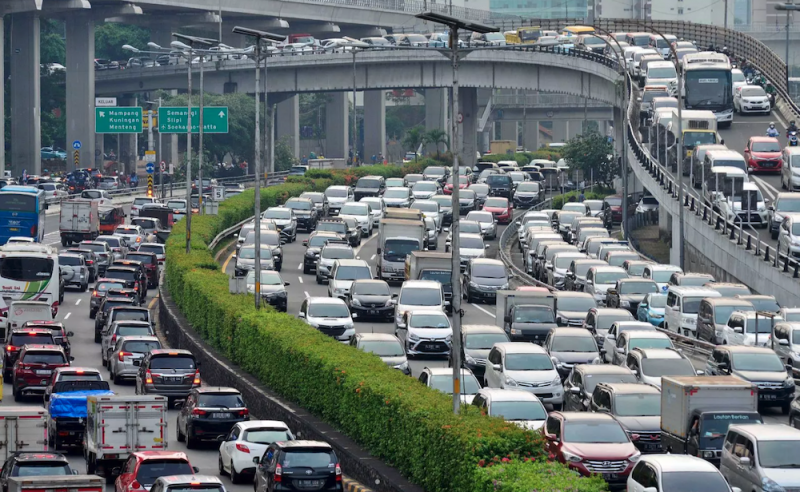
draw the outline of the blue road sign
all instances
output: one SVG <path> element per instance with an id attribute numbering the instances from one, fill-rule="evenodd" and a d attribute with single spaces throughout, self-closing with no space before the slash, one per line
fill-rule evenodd
<path id="1" fill-rule="evenodd" d="M 155 170 L 155 164 L 151 162 L 147 162 L 145 168 L 146 166 L 146 172 L 149 174 L 153 174 Z"/>
<path id="2" fill-rule="evenodd" d="M 73 149 L 77 150 L 81 149 L 82 144 L 81 143 L 79 140 L 75 140 L 72 144 Z"/>

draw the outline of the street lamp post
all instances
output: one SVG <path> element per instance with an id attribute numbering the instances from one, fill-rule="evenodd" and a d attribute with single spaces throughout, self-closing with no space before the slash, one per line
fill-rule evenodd
<path id="1" fill-rule="evenodd" d="M 255 129 L 254 133 L 255 155 L 255 169 L 256 181 L 254 201 L 254 213 L 255 225 L 254 229 L 255 249 L 254 265 L 255 275 L 255 307 L 259 310 L 261 302 L 261 287 L 260 283 L 261 263 L 261 240 L 260 233 L 261 226 L 260 193 L 262 160 L 260 136 L 260 75 L 261 45 L 262 41 L 273 42 L 279 42 L 286 40 L 284 36 L 239 26 L 235 26 L 231 32 L 255 39 L 255 85 L 254 89 L 255 97 Z M 265 80 L 265 106 L 268 104 Z M 265 58 L 264 63 L 267 63 Z"/>
<path id="2" fill-rule="evenodd" d="M 796 5 L 790 0 L 788 3 L 778 4 L 774 7 L 779 11 L 786 11 L 786 47 L 785 51 L 786 71 L 786 75 L 787 89 L 788 87 L 788 80 L 790 76 L 789 59 L 790 34 L 791 18 L 791 12 L 800 10 L 800 5 Z"/>
<path id="3" fill-rule="evenodd" d="M 446 48 L 440 51 L 451 59 L 453 73 L 452 92 L 452 138 L 454 183 L 452 197 L 452 201 L 458 208 L 459 198 L 459 188 L 458 184 L 459 168 L 459 122 L 458 71 L 459 54 L 458 31 L 461 30 L 482 33 L 499 32 L 497 27 L 462 20 L 446 15 L 430 12 L 425 12 L 414 16 L 420 19 L 447 26 L 449 31 L 449 52 Z M 455 216 L 452 225 L 452 238 L 451 242 L 452 256 L 452 277 L 451 281 L 453 290 L 452 300 L 453 324 L 452 346 L 451 350 L 453 363 L 453 411 L 459 413 L 461 401 L 461 380 L 463 375 L 462 362 L 461 315 L 461 284 L 460 255 L 459 220 Z"/>

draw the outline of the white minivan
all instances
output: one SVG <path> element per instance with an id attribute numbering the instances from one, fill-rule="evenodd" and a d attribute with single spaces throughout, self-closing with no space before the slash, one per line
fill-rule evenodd
<path id="1" fill-rule="evenodd" d="M 696 329 L 697 315 L 700 303 L 702 299 L 712 297 L 721 297 L 721 294 L 716 290 L 705 287 L 696 287 L 678 286 L 670 285 L 667 291 L 667 297 L 665 309 L 664 324 L 665 329 L 681 334 L 687 335 L 693 335 Z"/>

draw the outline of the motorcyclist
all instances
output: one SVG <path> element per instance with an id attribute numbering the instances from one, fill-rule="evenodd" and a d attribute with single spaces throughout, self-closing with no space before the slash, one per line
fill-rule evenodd
<path id="1" fill-rule="evenodd" d="M 798 130 L 794 120 L 791 120 L 787 129 L 787 137 L 792 132 L 797 132 Z"/>
<path id="2" fill-rule="evenodd" d="M 770 137 L 777 137 L 779 136 L 779 132 L 775 126 L 775 122 L 770 122 L 769 126 L 766 132 L 766 135 Z"/>

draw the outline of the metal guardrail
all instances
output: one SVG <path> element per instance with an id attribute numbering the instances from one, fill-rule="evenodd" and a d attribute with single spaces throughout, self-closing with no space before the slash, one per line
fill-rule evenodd
<path id="1" fill-rule="evenodd" d="M 604 102 L 568 94 L 533 93 L 531 94 L 495 94 L 492 96 L 493 100 L 493 105 L 498 107 L 503 106 L 535 108 L 537 107 L 550 108 L 580 108 L 585 106 L 590 108 L 601 107 L 606 108 L 612 106 Z"/>

